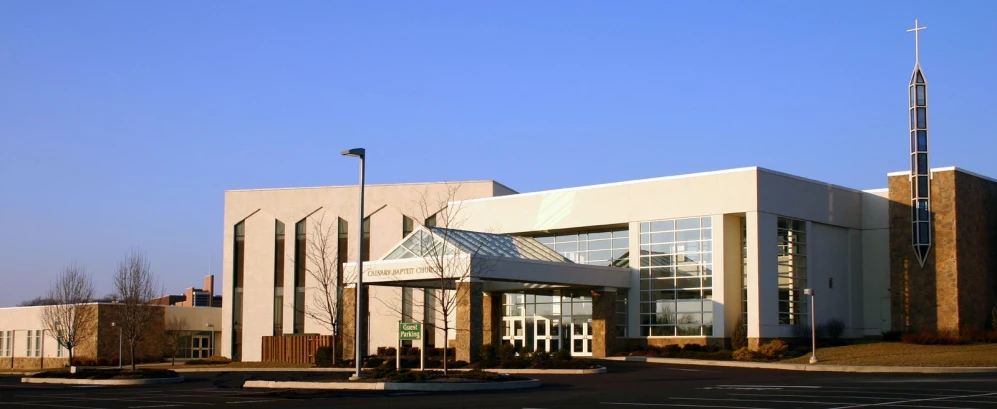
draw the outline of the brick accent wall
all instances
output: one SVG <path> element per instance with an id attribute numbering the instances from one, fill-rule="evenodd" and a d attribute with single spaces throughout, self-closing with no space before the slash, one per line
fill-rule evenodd
<path id="1" fill-rule="evenodd" d="M 997 183 L 962 172 L 955 172 L 956 199 L 956 228 L 958 237 L 957 248 L 959 271 L 959 321 L 965 336 L 986 328 L 992 330 L 991 311 L 997 304 Z"/>
<path id="2" fill-rule="evenodd" d="M 933 246 L 922 269 L 912 249 L 910 186 L 908 175 L 889 176 L 890 279 L 892 329 L 907 332 L 957 332 L 966 335 L 983 329 L 995 300 L 995 269 L 997 265 L 997 238 L 994 232 L 997 227 L 997 218 L 993 214 L 997 200 L 997 184 L 963 172 L 950 170 L 932 173 L 931 190 L 933 233 Z"/>
<path id="3" fill-rule="evenodd" d="M 354 288 L 343 288 L 343 298 L 342 303 L 343 307 L 342 322 L 342 333 L 341 340 L 342 344 L 341 359 L 351 360 L 355 358 L 354 341 L 355 337 L 356 297 Z"/>
<path id="4" fill-rule="evenodd" d="M 616 314 L 616 288 L 610 288 L 608 289 L 601 289 L 593 291 L 592 324 L 592 357 L 606 357 L 611 355 L 616 352 L 617 347 L 616 342 L 615 320 Z"/>
<path id="5" fill-rule="evenodd" d="M 480 359 L 480 348 L 484 340 L 483 328 L 484 322 L 483 305 L 484 301 L 483 286 L 481 282 L 457 282 L 456 346 L 456 359 L 468 362 L 473 362 Z"/>

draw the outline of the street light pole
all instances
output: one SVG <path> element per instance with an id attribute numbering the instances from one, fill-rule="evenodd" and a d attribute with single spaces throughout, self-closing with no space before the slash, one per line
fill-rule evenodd
<path id="1" fill-rule="evenodd" d="M 364 196 L 365 158 L 365 148 L 353 148 L 340 153 L 345 156 L 353 156 L 359 158 L 360 173 L 359 180 L 359 216 L 357 230 L 359 234 L 357 236 L 359 244 L 358 250 L 355 310 L 355 339 L 354 343 L 355 353 L 355 370 L 354 379 L 361 379 L 362 355 L 360 347 L 360 342 L 362 338 L 362 301 L 363 283 L 362 285 L 364 252 L 363 245 Z"/>
<path id="2" fill-rule="evenodd" d="M 810 312 L 812 335 L 812 355 L 809 361 L 810 364 L 815 364 L 819 361 L 816 355 L 816 328 L 815 311 L 814 292 L 812 288 L 806 288 L 804 291 L 805 295 L 809 295 L 811 300 L 811 314 Z"/>
<path id="3" fill-rule="evenodd" d="M 114 327 L 118 327 L 119 331 L 119 345 L 118 364 L 119 362 L 118 368 L 121 369 L 122 367 L 122 327 L 117 323 L 112 321 L 111 326 Z"/>

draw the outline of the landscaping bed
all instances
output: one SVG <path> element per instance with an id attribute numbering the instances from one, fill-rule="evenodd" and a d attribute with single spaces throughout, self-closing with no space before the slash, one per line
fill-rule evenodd
<path id="1" fill-rule="evenodd" d="M 817 349 L 818 365 L 900 366 L 935 367 L 997 367 L 997 344 L 987 343 L 960 345 L 920 345 L 897 342 L 879 342 Z M 807 364 L 810 354 L 780 361 L 781 363 L 798 364 Z"/>
<path id="2" fill-rule="evenodd" d="M 161 369 L 140 368 L 133 371 L 126 369 L 78 369 L 76 373 L 72 373 L 67 369 L 53 370 L 35 373 L 29 378 L 47 378 L 93 380 L 128 380 L 151 379 L 161 379 L 176 378 L 180 375 L 171 370 Z"/>

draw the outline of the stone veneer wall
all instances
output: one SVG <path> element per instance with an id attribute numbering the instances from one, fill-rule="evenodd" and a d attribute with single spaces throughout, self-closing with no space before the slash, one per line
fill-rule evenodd
<path id="1" fill-rule="evenodd" d="M 484 341 L 484 322 L 485 316 L 483 308 L 484 304 L 483 284 L 479 281 L 457 282 L 456 335 L 456 359 L 468 362 L 473 362 L 480 359 L 480 348 Z M 491 317 L 490 310 L 487 317 Z"/>
<path id="2" fill-rule="evenodd" d="M 964 172 L 955 172 L 956 200 L 956 228 L 958 236 L 957 247 L 959 274 L 959 320 L 965 336 L 984 329 L 994 329 L 990 311 L 997 305 L 997 183 Z"/>
<path id="3" fill-rule="evenodd" d="M 933 245 L 922 269 L 912 249 L 910 190 L 909 177 L 905 175 L 889 176 L 889 203 L 891 306 L 892 329 L 905 332 L 958 332 L 964 335 L 983 329 L 983 316 L 987 316 L 994 303 L 994 268 L 997 264 L 994 254 L 997 244 L 993 234 L 995 221 L 993 211 L 997 196 L 997 184 L 962 172 L 950 170 L 932 173 L 930 198 L 932 207 Z"/>

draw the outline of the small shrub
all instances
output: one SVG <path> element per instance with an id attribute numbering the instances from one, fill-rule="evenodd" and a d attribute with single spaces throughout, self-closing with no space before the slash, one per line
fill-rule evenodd
<path id="1" fill-rule="evenodd" d="M 99 366 L 107 366 L 108 364 L 108 360 L 105 358 L 101 357 L 96 360 L 96 365 Z"/>
<path id="2" fill-rule="evenodd" d="M 517 349 L 517 351 L 518 355 L 524 357 L 528 356 L 532 351 L 532 347 L 527 345 L 524 345 Z"/>
<path id="3" fill-rule="evenodd" d="M 682 347 L 674 344 L 670 344 L 663 347 L 659 349 L 659 356 L 664 357 L 671 357 L 678 356 L 682 351 Z"/>
<path id="4" fill-rule="evenodd" d="M 536 367 L 543 366 L 546 362 L 551 360 L 551 354 L 546 351 L 534 351 L 529 355 L 529 359 L 531 366 Z"/>
<path id="5" fill-rule="evenodd" d="M 559 349 L 552 354 L 552 359 L 559 361 L 568 361 L 572 359 L 571 352 L 567 349 Z"/>
<path id="6" fill-rule="evenodd" d="M 366 359 L 363 366 L 367 368 L 375 368 L 382 365 L 382 364 L 387 361 L 383 358 L 378 356 L 371 356 Z"/>
<path id="7" fill-rule="evenodd" d="M 332 348 L 328 346 L 323 346 L 316 349 L 315 356 L 315 362 L 316 366 L 321 367 L 332 367 L 332 356 L 333 358 Z"/>
<path id="8" fill-rule="evenodd" d="M 702 345 L 698 344 L 685 344 L 682 348 L 683 351 L 694 352 L 702 352 L 704 351 L 704 347 Z"/>
<path id="9" fill-rule="evenodd" d="M 759 348 L 759 352 L 763 355 L 768 358 L 775 358 L 779 357 L 788 349 L 788 345 L 784 342 L 780 340 L 773 340 L 769 342 L 764 344 Z"/>
<path id="10" fill-rule="evenodd" d="M 744 321 L 743 315 L 741 315 L 736 322 L 731 336 L 731 347 L 735 350 L 748 347 L 747 334 L 747 329 L 746 324 Z"/>
<path id="11" fill-rule="evenodd" d="M 377 347 L 376 356 L 383 357 L 392 357 L 396 356 L 397 352 L 396 347 Z"/>
<path id="12" fill-rule="evenodd" d="M 497 349 L 494 345 L 486 344 L 481 346 L 480 351 L 480 357 L 483 361 L 490 362 L 498 360 L 498 353 Z"/>
<path id="13" fill-rule="evenodd" d="M 837 340 L 843 335 L 845 328 L 845 324 L 841 321 L 835 318 L 830 320 L 825 324 L 826 332 L 827 337 L 832 340 Z"/>
<path id="14" fill-rule="evenodd" d="M 403 350 L 403 355 L 406 356 L 420 356 L 421 351 L 419 347 L 410 347 Z"/>
<path id="15" fill-rule="evenodd" d="M 499 360 L 504 361 L 510 360 L 516 356 L 516 351 L 514 346 L 510 343 L 506 343 L 499 346 L 497 350 L 497 355 Z"/>
<path id="16" fill-rule="evenodd" d="M 889 330 L 891 331 L 886 331 L 881 333 L 882 337 L 882 341 L 887 342 L 901 342 L 902 332 L 894 330 Z"/>
<path id="17" fill-rule="evenodd" d="M 751 361 L 755 360 L 756 356 L 756 352 L 749 350 L 746 346 L 737 350 L 732 353 L 732 359 L 738 361 Z"/>

